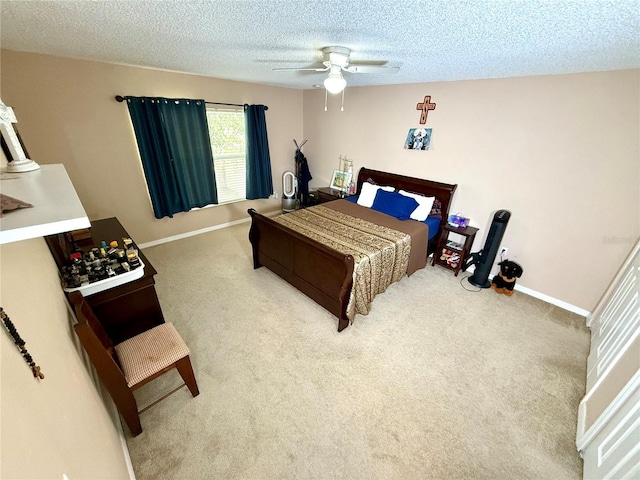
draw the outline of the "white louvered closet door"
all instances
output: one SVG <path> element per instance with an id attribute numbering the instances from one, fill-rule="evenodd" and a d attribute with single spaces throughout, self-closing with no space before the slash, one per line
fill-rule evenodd
<path id="1" fill-rule="evenodd" d="M 584 479 L 611 479 L 640 478 L 640 241 L 638 241 L 607 291 L 587 321 L 592 333 L 590 354 L 588 358 L 586 395 L 580 403 L 577 436 L 577 445 L 584 458 Z"/>

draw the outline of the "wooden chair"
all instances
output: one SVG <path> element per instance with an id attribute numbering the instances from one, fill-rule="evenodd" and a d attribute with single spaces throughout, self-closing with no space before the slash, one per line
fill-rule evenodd
<path id="1" fill-rule="evenodd" d="M 74 305 L 78 322 L 74 328 L 91 361 L 130 430 L 132 435 L 136 436 L 142 432 L 138 408 L 133 391 L 171 369 L 176 368 L 193 396 L 197 396 L 199 392 L 189 356 L 189 349 L 171 323 L 162 324 L 115 345 L 111 341 L 90 306 L 81 293 L 76 291 L 70 294 L 70 299 Z"/>

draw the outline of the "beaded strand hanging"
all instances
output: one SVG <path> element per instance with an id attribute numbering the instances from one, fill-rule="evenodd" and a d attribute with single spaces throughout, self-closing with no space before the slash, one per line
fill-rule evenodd
<path id="1" fill-rule="evenodd" d="M 15 344 L 32 371 L 34 378 L 42 379 L 46 378 L 41 371 L 40 367 L 36 365 L 31 356 L 25 347 L 25 341 L 20 336 L 10 318 L 4 311 L 2 307 L 0 307 L 0 316 L 6 329 L 13 339 Z"/>

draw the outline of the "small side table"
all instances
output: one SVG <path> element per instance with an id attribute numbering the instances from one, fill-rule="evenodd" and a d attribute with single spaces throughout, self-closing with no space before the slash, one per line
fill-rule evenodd
<path id="1" fill-rule="evenodd" d="M 432 265 L 439 265 L 454 271 L 457 276 L 469 254 L 475 238 L 478 228 L 473 227 L 459 228 L 446 224 L 442 228 L 433 256 Z M 464 237 L 464 243 L 460 243 L 450 239 L 449 238 L 450 233 L 454 233 Z"/>
<path id="2" fill-rule="evenodd" d="M 318 203 L 324 203 L 326 202 L 344 198 L 352 196 L 346 192 L 343 192 L 339 190 L 332 189 L 329 187 L 321 187 L 317 189 Z"/>

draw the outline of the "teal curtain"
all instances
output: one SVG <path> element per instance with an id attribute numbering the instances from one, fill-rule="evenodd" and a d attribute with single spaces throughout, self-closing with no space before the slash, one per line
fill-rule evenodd
<path id="1" fill-rule="evenodd" d="M 266 107 L 263 105 L 245 105 L 245 130 L 247 139 L 246 144 L 247 151 L 246 176 L 246 198 L 251 199 L 268 198 L 273 192 L 273 184 L 267 132 L 265 114 Z"/>
<path id="2" fill-rule="evenodd" d="M 177 99 L 142 97 L 127 97 L 126 99 L 134 129 L 152 203 L 155 217 L 159 219 L 180 212 L 185 212 L 195 207 L 201 207 L 211 204 L 217 204 L 217 194 L 213 161 L 204 100 Z"/>

